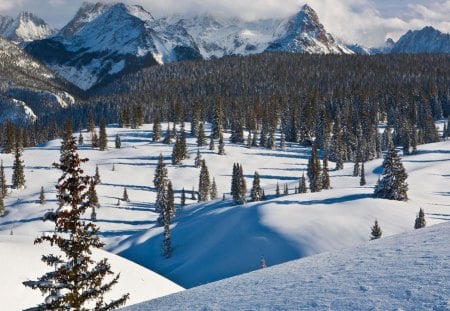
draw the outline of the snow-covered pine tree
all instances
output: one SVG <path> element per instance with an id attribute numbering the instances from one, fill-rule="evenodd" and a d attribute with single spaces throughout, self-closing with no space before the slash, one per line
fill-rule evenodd
<path id="1" fill-rule="evenodd" d="M 289 195 L 289 190 L 287 182 L 284 186 L 284 189 L 283 194 L 286 195 L 284 196 Z"/>
<path id="2" fill-rule="evenodd" d="M 215 200 L 217 197 L 218 190 L 217 189 L 217 185 L 215 181 L 215 179 L 214 177 L 211 184 L 210 195 L 211 200 Z"/>
<path id="3" fill-rule="evenodd" d="M 223 112 L 222 107 L 220 103 L 216 103 L 215 107 L 214 108 L 214 118 L 212 124 L 212 134 L 214 139 L 218 139 L 222 133 L 223 131 L 222 120 L 223 116 Z"/>
<path id="4" fill-rule="evenodd" d="M 238 188 L 237 182 L 239 171 L 239 165 L 238 163 L 234 163 L 233 166 L 232 174 L 231 187 L 231 192 L 230 192 L 233 199 L 234 200 L 236 201 L 237 199 L 237 193 L 238 191 L 237 186 Z"/>
<path id="5" fill-rule="evenodd" d="M 108 144 L 107 134 L 106 129 L 106 120 L 104 117 L 101 121 L 100 125 L 99 134 L 99 138 L 98 142 L 99 148 L 101 151 L 107 150 L 108 148 L 107 144 Z"/>
<path id="6" fill-rule="evenodd" d="M 391 149 L 387 154 L 383 162 L 383 169 L 382 178 L 375 187 L 374 193 L 375 197 L 393 200 L 405 201 L 409 198 L 407 196 L 408 184 L 405 182 L 408 176 L 395 149 Z"/>
<path id="7" fill-rule="evenodd" d="M 280 197 L 280 189 L 278 181 L 276 187 L 276 191 L 275 195 L 276 197 Z"/>
<path id="8" fill-rule="evenodd" d="M 156 113 L 153 122 L 153 134 L 152 138 L 153 142 L 157 142 L 158 141 L 161 139 L 161 132 L 162 132 L 160 119 L 158 113 Z"/>
<path id="9" fill-rule="evenodd" d="M 357 177 L 360 176 L 360 169 L 359 162 L 355 161 L 354 166 L 353 173 L 353 177 Z"/>
<path id="10" fill-rule="evenodd" d="M 116 149 L 120 149 L 121 147 L 121 139 L 119 135 L 117 134 L 116 133 L 115 142 L 115 147 Z"/>
<path id="11" fill-rule="evenodd" d="M 307 173 L 309 181 L 310 187 L 310 191 L 313 192 L 318 192 L 322 190 L 322 172 L 320 161 L 317 155 L 317 147 L 314 145 L 311 152 L 311 155 L 308 162 Z"/>
<path id="12" fill-rule="evenodd" d="M 415 220 L 415 224 L 414 228 L 417 229 L 424 228 L 426 226 L 426 222 L 424 210 L 421 208 L 420 207 L 419 213 L 416 218 Z"/>
<path id="13" fill-rule="evenodd" d="M 208 201 L 211 188 L 211 187 L 208 168 L 207 168 L 205 160 L 202 160 L 202 164 L 200 173 L 199 178 L 199 182 L 198 193 L 199 191 L 198 197 L 198 201 L 200 202 L 204 201 Z"/>
<path id="14" fill-rule="evenodd" d="M 300 176 L 299 182 L 298 193 L 303 194 L 303 193 L 307 193 L 306 178 L 304 173 L 303 173 L 301 178 Z"/>
<path id="15" fill-rule="evenodd" d="M 238 194 L 236 202 L 239 204 L 245 204 L 246 202 L 247 188 L 245 178 L 243 173 L 243 169 L 242 165 L 239 165 L 238 170 L 238 175 L 237 186 Z"/>
<path id="16" fill-rule="evenodd" d="M 127 188 L 125 186 L 123 192 L 122 200 L 126 202 L 130 202 L 130 200 L 127 192 Z"/>
<path id="17" fill-rule="evenodd" d="M 91 134 L 91 144 L 92 148 L 96 148 L 99 147 L 99 139 L 95 129 L 94 129 L 92 133 Z"/>
<path id="18" fill-rule="evenodd" d="M 174 216 L 176 213 L 175 203 L 174 196 L 174 192 L 172 183 L 169 178 L 167 186 L 168 207 L 168 208 L 170 215 L 170 217 Z"/>
<path id="19" fill-rule="evenodd" d="M 93 181 L 92 181 L 88 191 L 88 198 L 93 208 L 96 207 L 100 207 L 100 206 L 97 193 L 95 186 L 96 186 L 95 180 Z"/>
<path id="20" fill-rule="evenodd" d="M 361 174 L 360 181 L 360 186 L 362 186 L 366 185 L 365 170 L 365 166 L 364 162 L 362 162 L 361 167 L 360 176 Z"/>
<path id="21" fill-rule="evenodd" d="M 203 122 L 200 122 L 199 127 L 197 139 L 197 146 L 200 147 L 205 145 L 206 143 L 206 136 L 205 134 Z"/>
<path id="22" fill-rule="evenodd" d="M 172 157 L 172 164 L 174 165 L 178 165 L 182 163 L 182 158 L 180 146 L 180 142 L 178 136 L 176 136 L 174 146 L 173 144 Z"/>
<path id="23" fill-rule="evenodd" d="M 378 220 L 375 220 L 374 224 L 371 228 L 371 235 L 370 240 L 373 240 L 381 238 L 382 235 L 382 231 L 380 227 L 379 228 Z"/>
<path id="24" fill-rule="evenodd" d="M 7 195 L 7 185 L 6 180 L 3 163 L 3 160 L 1 160 L 0 163 L 0 192 L 2 193 L 2 197 L 5 198 Z"/>
<path id="25" fill-rule="evenodd" d="M 330 183 L 330 178 L 328 170 L 328 159 L 326 156 L 323 160 L 322 179 L 322 189 L 323 189 L 327 190 L 331 188 Z"/>
<path id="26" fill-rule="evenodd" d="M 195 158 L 194 161 L 194 165 L 196 168 L 200 168 L 202 164 L 202 162 L 203 160 L 199 149 L 197 149 L 197 153 Z"/>
<path id="27" fill-rule="evenodd" d="M 180 132 L 179 146 L 179 150 L 180 156 L 181 161 L 187 159 L 188 157 L 188 153 L 185 128 L 183 121 Z"/>
<path id="28" fill-rule="evenodd" d="M 39 198 L 39 202 L 42 206 L 43 205 L 47 202 L 46 201 L 45 195 L 44 188 L 45 187 L 41 186 Z"/>
<path id="29" fill-rule="evenodd" d="M 166 204 L 159 199 L 163 199 L 167 194 L 168 173 L 164 163 L 164 160 L 162 154 L 160 154 L 155 172 L 153 181 L 157 194 L 157 196 L 155 204 L 155 210 L 160 213 L 162 213 L 163 204 Z"/>
<path id="30" fill-rule="evenodd" d="M 163 143 L 164 144 L 168 144 L 168 146 L 171 142 L 171 135 L 170 124 L 169 122 L 167 126 L 166 135 L 164 136 Z"/>
<path id="31" fill-rule="evenodd" d="M 81 159 L 77 151 L 75 137 L 71 137 L 68 141 L 66 152 L 61 153 L 60 163 L 55 163 L 55 167 L 62 171 L 62 175 L 59 179 L 56 187 L 60 204 L 56 211 L 50 213 L 47 218 L 55 221 L 55 229 L 53 233 L 43 235 L 35 240 L 35 244 L 47 242 L 58 247 L 64 256 L 59 256 L 51 254 L 42 256 L 42 261 L 52 267 L 52 271 L 45 274 L 36 280 L 23 282 L 25 286 L 40 290 L 42 294 L 47 295 L 44 302 L 31 310 L 112 310 L 119 307 L 125 303 L 129 296 L 128 294 L 122 296 L 118 299 L 105 303 L 103 296 L 118 282 L 119 275 L 114 275 L 106 258 L 96 262 L 91 258 L 92 249 L 102 248 L 104 245 L 100 240 L 97 234 L 99 230 L 95 223 L 82 221 L 81 218 L 92 204 L 89 200 L 89 185 L 96 185 L 92 177 L 84 175 L 80 165 L 88 160 Z"/>
<path id="32" fill-rule="evenodd" d="M 262 189 L 260 185 L 260 177 L 258 172 L 256 171 L 255 170 L 252 187 L 250 192 L 251 200 L 254 201 L 261 201 L 262 199 Z"/>
<path id="33" fill-rule="evenodd" d="M 97 164 L 96 166 L 94 178 L 95 182 L 97 185 L 101 183 L 101 178 L 99 172 L 99 168 Z"/>
<path id="34" fill-rule="evenodd" d="M 22 155 L 22 148 L 20 144 L 19 140 L 16 140 L 16 143 L 14 151 L 14 160 L 13 167 L 12 184 L 13 188 L 18 189 L 24 188 L 25 184 L 25 180 L 24 167 L 23 160 L 21 159 Z"/>
<path id="35" fill-rule="evenodd" d="M 225 155 L 225 147 L 223 135 L 221 132 L 219 135 L 219 139 L 218 154 L 221 155 Z"/>

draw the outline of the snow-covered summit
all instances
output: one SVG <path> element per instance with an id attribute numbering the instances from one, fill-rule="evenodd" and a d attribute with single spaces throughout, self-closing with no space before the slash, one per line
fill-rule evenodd
<path id="1" fill-rule="evenodd" d="M 327 32 L 321 23 L 317 14 L 309 5 L 305 4 L 298 13 L 282 22 L 276 31 L 275 35 L 277 39 L 270 43 L 266 51 L 283 51 L 300 53 L 323 54 L 353 54 L 353 52 L 345 47 L 337 44 L 331 34 Z"/>
<path id="2" fill-rule="evenodd" d="M 40 39 L 46 38 L 53 34 L 56 31 L 52 28 L 42 19 L 29 12 L 22 12 L 14 19 L 7 17 L 0 18 L 0 35 L 5 38 L 17 42 L 27 42 Z"/>
<path id="3" fill-rule="evenodd" d="M 420 30 L 411 31 L 411 30 L 401 37 L 393 47 L 391 52 L 394 53 L 450 53 L 450 34 L 446 34 L 430 26 L 427 26 Z"/>

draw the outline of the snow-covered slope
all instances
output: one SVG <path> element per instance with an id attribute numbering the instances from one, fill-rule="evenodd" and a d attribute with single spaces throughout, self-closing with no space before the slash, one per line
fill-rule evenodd
<path id="1" fill-rule="evenodd" d="M 2 310 L 19 310 L 35 306 L 43 301 L 43 298 L 39 292 L 23 286 L 22 282 L 35 279 L 51 269 L 47 265 L 40 261 L 42 255 L 47 255 L 51 253 L 55 253 L 56 249 L 51 247 L 47 244 L 33 245 L 34 237 L 30 236 L 8 235 L 5 231 L 2 236 L 0 232 L 0 249 L 1 253 L 0 268 L 0 273 L 2 276 L 2 282 L 0 282 L 0 288 L 2 304 Z M 94 259 L 98 261 L 103 258 L 108 258 L 112 271 L 120 274 L 119 282 L 106 297 L 107 300 L 117 298 L 122 294 L 126 293 L 130 293 L 130 298 L 127 303 L 128 305 L 150 299 L 159 297 L 184 290 L 177 285 L 161 276 L 146 269 L 127 260 L 104 251 L 94 251 Z"/>
<path id="2" fill-rule="evenodd" d="M 7 17 L 0 17 L 0 36 L 15 42 L 27 42 L 46 38 L 55 33 L 55 30 L 50 27 L 45 21 L 29 12 L 22 12 L 14 19 Z"/>
<path id="3" fill-rule="evenodd" d="M 130 311 L 153 310 L 336 310 L 450 310 L 450 254 L 449 250 L 450 222 L 404 234 L 366 243 L 356 247 L 330 253 L 326 253 L 295 261 L 206 285 L 179 293 L 123 309 Z"/>
<path id="4" fill-rule="evenodd" d="M 196 45 L 185 31 L 175 28 L 162 30 L 160 24 L 156 23 L 152 15 L 140 6 L 120 3 L 110 4 L 94 4 L 84 3 L 71 22 L 55 36 L 49 39 L 36 41 L 27 45 L 26 50 L 68 80 L 81 88 L 86 90 L 97 84 L 107 81 L 111 76 L 145 67 L 150 65 L 163 64 L 184 59 L 192 59 L 201 58 Z"/>
<path id="5" fill-rule="evenodd" d="M 450 34 L 445 34 L 436 29 L 432 27 L 428 26 L 420 30 L 413 31 L 409 31 L 398 40 L 393 47 L 391 52 L 394 53 L 450 53 Z"/>
<path id="6" fill-rule="evenodd" d="M 0 91 L 2 110 L 0 117 L 1 120 L 10 119 L 20 123 L 26 120 L 32 121 L 41 114 L 74 104 L 75 98 L 67 92 L 67 85 L 50 70 L 46 67 L 31 57 L 11 41 L 0 38 Z"/>

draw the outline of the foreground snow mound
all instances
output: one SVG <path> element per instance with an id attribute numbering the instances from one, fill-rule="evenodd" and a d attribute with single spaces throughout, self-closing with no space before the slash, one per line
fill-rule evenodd
<path id="1" fill-rule="evenodd" d="M 326 310 L 450 310 L 450 254 L 449 250 L 450 222 L 404 234 L 369 242 L 357 247 L 332 253 L 326 253 L 295 261 L 210 284 L 123 309 L 132 311 L 149 310 L 299 310 L 307 309 Z"/>
<path id="2" fill-rule="evenodd" d="M 0 282 L 0 288 L 2 304 L 2 310 L 21 310 L 26 308 L 35 306 L 43 301 L 44 297 L 41 296 L 39 290 L 32 290 L 22 285 L 23 281 L 35 279 L 51 269 L 43 263 L 40 259 L 42 255 L 47 254 L 54 253 L 57 249 L 44 244 L 39 246 L 33 245 L 33 237 L 10 235 L 0 235 L 0 250 L 1 256 L 0 263 L 0 273 L 2 276 L 2 282 Z M 120 273 L 119 283 L 113 287 L 111 293 L 106 294 L 106 300 L 117 298 L 122 294 L 126 293 L 130 293 L 130 299 L 126 302 L 129 304 L 137 303 L 145 300 L 159 297 L 177 292 L 183 290 L 183 288 L 153 272 L 122 258 L 107 252 L 98 250 L 94 252 L 94 260 L 99 260 L 106 257 L 111 265 L 113 273 Z"/>

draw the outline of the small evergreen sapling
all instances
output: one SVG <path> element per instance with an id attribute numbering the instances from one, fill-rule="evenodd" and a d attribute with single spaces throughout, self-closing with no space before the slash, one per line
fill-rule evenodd
<path id="1" fill-rule="evenodd" d="M 99 168 L 97 164 L 96 166 L 94 178 L 95 182 L 97 185 L 101 183 L 101 178 L 99 172 Z"/>
<path id="2" fill-rule="evenodd" d="M 46 201 L 44 190 L 44 187 L 41 187 L 39 198 L 39 202 L 42 206 L 43 205 L 47 202 Z"/>
<path id="3" fill-rule="evenodd" d="M 373 240 L 381 238 L 382 234 L 382 231 L 380 227 L 379 228 L 378 220 L 375 220 L 375 222 L 373 226 L 371 228 L 371 235 L 370 240 Z"/>
<path id="4" fill-rule="evenodd" d="M 117 134 L 115 138 L 115 147 L 116 149 L 120 149 L 121 147 L 121 139 L 119 135 Z"/>
<path id="5" fill-rule="evenodd" d="M 280 197 L 280 189 L 278 181 L 276 187 L 276 191 L 275 195 L 276 197 Z"/>
<path id="6" fill-rule="evenodd" d="M 420 207 L 419 213 L 416 218 L 415 220 L 415 224 L 414 228 L 417 229 L 424 228 L 426 226 L 426 222 L 424 210 L 421 208 Z"/>
<path id="7" fill-rule="evenodd" d="M 128 197 L 127 189 L 128 188 L 124 187 L 122 200 L 126 202 L 130 202 L 129 195 Z"/>

